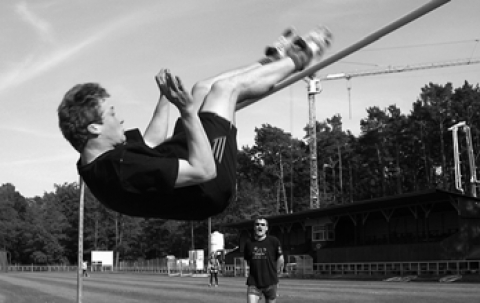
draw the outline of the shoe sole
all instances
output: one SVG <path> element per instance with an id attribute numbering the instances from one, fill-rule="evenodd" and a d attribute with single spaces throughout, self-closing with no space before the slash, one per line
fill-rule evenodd
<path id="1" fill-rule="evenodd" d="M 298 39 L 295 43 L 297 45 L 302 49 L 308 52 L 308 53 L 312 58 L 317 57 L 321 57 L 324 53 L 328 47 L 330 47 L 333 37 L 329 29 L 323 26 L 320 26 L 303 36 Z"/>
<path id="2" fill-rule="evenodd" d="M 271 57 L 278 60 L 286 56 L 288 52 L 293 45 L 295 40 L 298 39 L 298 35 L 297 35 L 295 30 L 292 26 L 291 28 L 287 28 L 273 45 L 266 48 L 265 53 L 266 57 Z"/>

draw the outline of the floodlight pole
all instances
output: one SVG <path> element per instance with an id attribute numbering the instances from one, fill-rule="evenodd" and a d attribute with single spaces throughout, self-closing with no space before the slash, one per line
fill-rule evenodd
<path id="1" fill-rule="evenodd" d="M 473 151 L 473 143 L 471 135 L 470 127 L 463 121 L 452 126 L 448 130 L 452 131 L 453 140 L 454 156 L 455 188 L 463 193 L 464 193 L 462 181 L 460 156 L 458 140 L 458 129 L 463 128 L 465 133 L 466 145 L 468 155 L 468 159 L 470 171 L 470 177 L 471 193 L 472 197 L 477 197 L 477 187 L 479 183 L 477 179 L 475 159 Z"/>
<path id="2" fill-rule="evenodd" d="M 279 83 L 268 92 L 257 98 L 244 100 L 238 103 L 236 107 L 237 111 L 262 99 L 318 71 L 334 63 L 376 41 L 403 26 L 421 17 L 426 14 L 451 1 L 452 0 L 431 0 L 431 1 L 406 15 L 371 34 L 354 44 L 327 58 L 322 61 L 315 64 L 310 67 L 291 76 Z"/>
<path id="3" fill-rule="evenodd" d="M 207 258 L 209 258 L 211 253 L 212 253 L 211 244 L 212 239 L 211 238 L 212 228 L 212 224 L 211 217 L 209 217 L 208 220 L 208 225 L 207 229 L 208 235 L 208 241 L 207 254 Z"/>
<path id="4" fill-rule="evenodd" d="M 78 241 L 77 274 L 77 303 L 82 303 L 83 281 L 83 241 L 84 205 L 84 199 L 85 185 L 81 177 L 79 183 L 80 187 L 79 211 L 78 234 Z"/>

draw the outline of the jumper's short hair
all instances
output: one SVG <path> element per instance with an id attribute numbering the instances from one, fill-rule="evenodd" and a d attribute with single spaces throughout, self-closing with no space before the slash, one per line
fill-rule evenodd
<path id="1" fill-rule="evenodd" d="M 106 90 L 97 83 L 87 83 L 76 85 L 67 92 L 64 97 L 58 108 L 59 127 L 64 137 L 80 154 L 84 149 L 89 139 L 93 138 L 96 136 L 88 131 L 88 125 L 94 123 L 102 124 L 102 113 L 99 112 L 99 102 L 104 99 L 110 97 Z"/>

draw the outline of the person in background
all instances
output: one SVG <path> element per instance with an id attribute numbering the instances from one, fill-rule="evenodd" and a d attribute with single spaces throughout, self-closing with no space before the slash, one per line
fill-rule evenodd
<path id="1" fill-rule="evenodd" d="M 211 287 L 213 282 L 213 278 L 215 281 L 214 287 L 218 287 L 218 274 L 221 270 L 221 266 L 219 261 L 216 257 L 214 252 L 212 252 L 209 258 L 208 266 L 208 270 L 210 274 L 210 282 L 208 286 Z"/>
<path id="2" fill-rule="evenodd" d="M 83 277 L 88 277 L 87 268 L 88 270 L 88 265 L 87 261 L 84 261 L 82 264 Z"/>
<path id="3" fill-rule="evenodd" d="M 276 237 L 267 235 L 268 229 L 268 220 L 263 217 L 259 217 L 254 220 L 254 235 L 253 239 L 245 244 L 244 251 L 244 259 L 247 263 L 250 269 L 247 278 L 247 303 L 257 303 L 263 295 L 266 303 L 275 303 L 278 295 L 277 290 L 279 281 L 278 276 L 282 273 L 284 262 L 283 253 L 280 242 Z"/>

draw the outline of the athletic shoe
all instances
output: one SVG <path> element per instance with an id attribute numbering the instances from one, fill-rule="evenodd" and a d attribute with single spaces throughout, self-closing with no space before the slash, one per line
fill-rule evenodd
<path id="1" fill-rule="evenodd" d="M 218 287 L 218 284 L 216 284 L 215 287 Z"/>
<path id="2" fill-rule="evenodd" d="M 324 26 L 318 26 L 318 27 L 298 39 L 295 40 L 294 44 L 298 46 L 303 50 L 306 51 L 309 56 L 313 59 L 318 59 L 323 56 L 326 50 L 331 44 L 333 37 L 329 29 Z"/>
<path id="3" fill-rule="evenodd" d="M 276 60 L 286 57 L 288 52 L 291 48 L 295 40 L 299 38 L 294 28 L 292 27 L 286 29 L 278 39 L 274 42 L 272 46 L 268 46 L 265 51 L 266 56 Z"/>
<path id="4" fill-rule="evenodd" d="M 287 54 L 295 63 L 297 70 L 302 70 L 307 66 L 314 60 L 319 60 L 323 55 L 326 50 L 331 44 L 332 36 L 331 32 L 327 28 L 323 26 L 319 26 L 313 30 L 305 35 L 296 39 L 294 42 L 294 44 L 287 53 Z"/>

